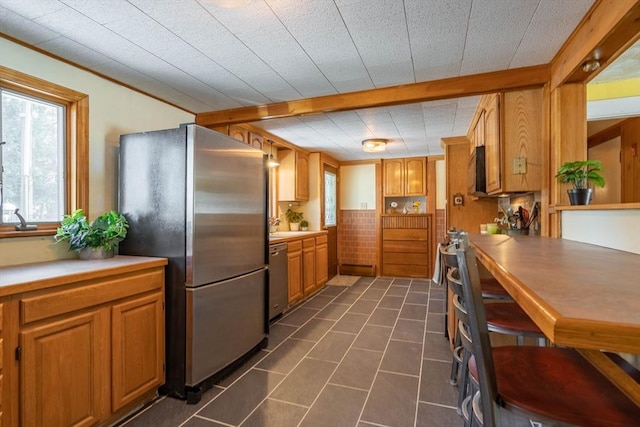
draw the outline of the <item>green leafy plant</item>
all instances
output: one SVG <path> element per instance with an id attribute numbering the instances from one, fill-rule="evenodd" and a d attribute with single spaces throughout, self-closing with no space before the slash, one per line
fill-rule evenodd
<path id="1" fill-rule="evenodd" d="M 309 226 L 309 225 L 308 221 L 303 219 L 300 223 L 300 227 L 304 228 Z"/>
<path id="2" fill-rule="evenodd" d="M 286 211 L 285 215 L 289 223 L 298 223 L 303 220 L 303 213 L 301 212 L 294 211 L 290 208 Z"/>
<path id="3" fill-rule="evenodd" d="M 600 187 L 604 187 L 605 183 L 603 176 L 598 172 L 602 169 L 601 161 L 597 160 L 585 160 L 585 161 L 566 162 L 559 168 L 555 177 L 559 179 L 563 183 L 571 183 L 575 189 L 586 189 L 588 182 Z"/>
<path id="4" fill-rule="evenodd" d="M 69 241 L 69 250 L 75 251 L 79 251 L 86 247 L 95 248 L 102 248 L 109 253 L 114 250 L 119 242 L 123 240 L 127 235 L 128 223 L 124 216 L 114 211 L 105 212 L 92 222 L 88 221 L 82 209 L 77 209 L 70 215 L 64 215 L 61 224 L 54 237 L 56 242 Z"/>

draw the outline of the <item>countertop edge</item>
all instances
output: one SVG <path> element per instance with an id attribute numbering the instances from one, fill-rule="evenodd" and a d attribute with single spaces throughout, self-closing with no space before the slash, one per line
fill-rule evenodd
<path id="1" fill-rule="evenodd" d="M 285 232 L 287 233 L 291 233 L 291 235 L 281 236 L 270 236 L 268 241 L 269 245 L 278 243 L 289 242 L 293 241 L 300 240 L 307 238 L 320 236 L 329 234 L 327 230 L 319 230 L 317 231 L 301 231 Z"/>
<path id="2" fill-rule="evenodd" d="M 88 261 L 75 259 L 52 261 L 48 262 L 18 265 L 0 268 L 0 298 L 22 293 L 55 287 L 70 284 L 81 281 L 96 279 L 118 274 L 164 266 L 169 262 L 166 258 L 127 256 L 118 255 L 104 260 L 92 260 Z"/>

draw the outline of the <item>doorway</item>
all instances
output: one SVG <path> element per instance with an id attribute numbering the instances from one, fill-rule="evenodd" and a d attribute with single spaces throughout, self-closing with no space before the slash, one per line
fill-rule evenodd
<path id="1" fill-rule="evenodd" d="M 323 228 L 328 231 L 328 278 L 330 279 L 338 273 L 337 233 L 338 220 L 337 217 L 338 198 L 338 169 L 323 162 L 323 185 L 322 187 L 323 193 L 322 214 Z"/>

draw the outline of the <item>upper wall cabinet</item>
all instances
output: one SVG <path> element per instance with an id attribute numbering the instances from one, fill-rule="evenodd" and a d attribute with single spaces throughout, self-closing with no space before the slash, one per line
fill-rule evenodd
<path id="1" fill-rule="evenodd" d="M 278 168 L 278 201 L 309 201 L 309 158 L 308 154 L 296 150 L 282 149 L 278 151 L 278 158 L 280 165 Z"/>
<path id="2" fill-rule="evenodd" d="M 422 157 L 406 158 L 383 160 L 384 186 L 383 191 L 385 197 L 425 196 L 427 192 L 427 185 L 426 158 Z"/>
<path id="3" fill-rule="evenodd" d="M 493 195 L 506 192 L 520 192 L 541 191 L 542 184 L 542 88 L 486 95 L 482 98 L 467 135 L 472 149 L 478 146 L 485 146 L 486 193 Z"/>

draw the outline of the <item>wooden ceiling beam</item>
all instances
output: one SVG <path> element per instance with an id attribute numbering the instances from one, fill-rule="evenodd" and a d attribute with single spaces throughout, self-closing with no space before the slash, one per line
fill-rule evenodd
<path id="1" fill-rule="evenodd" d="M 548 82 L 550 77 L 550 69 L 548 65 L 534 66 L 438 80 L 348 93 L 324 96 L 263 105 L 200 113 L 196 115 L 196 124 L 208 127 L 218 125 L 244 123 L 269 119 L 311 114 L 404 104 L 484 94 L 504 90 L 511 90 L 542 86 Z"/>
<path id="2" fill-rule="evenodd" d="M 582 66 L 586 60 L 597 59 L 600 63 L 600 70 L 603 69 L 640 37 L 640 0 L 597 0 L 558 52 L 551 62 L 551 79 L 550 86 L 551 90 L 565 83 L 578 82 L 585 82 L 598 75 L 594 72 L 588 73 L 583 71 Z"/>

